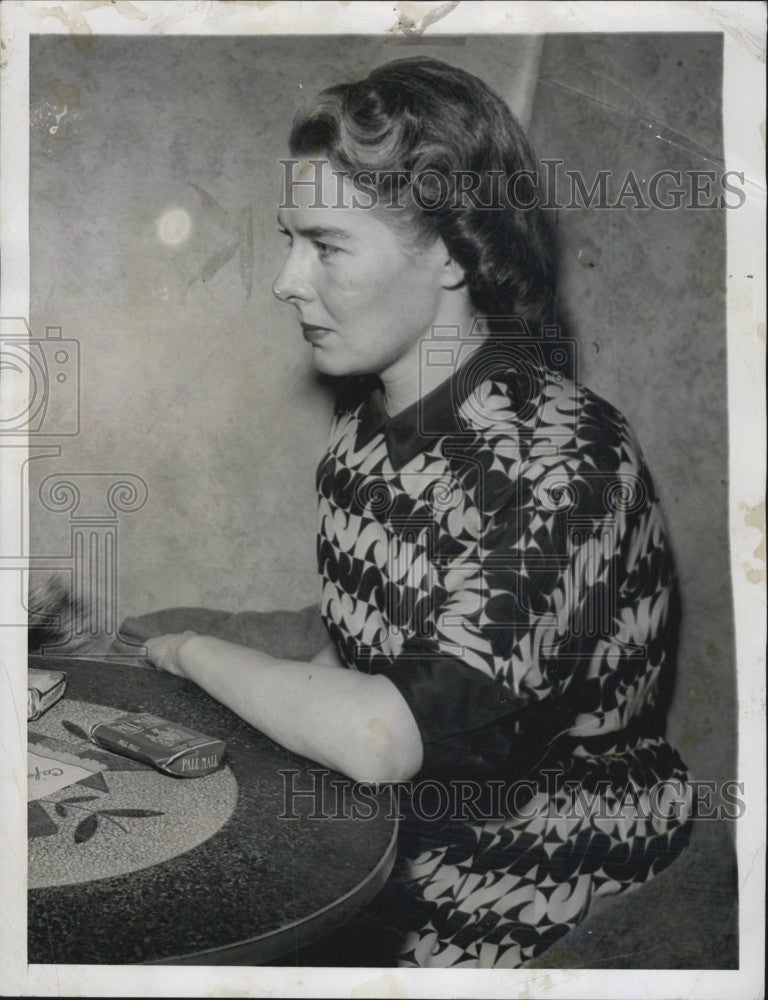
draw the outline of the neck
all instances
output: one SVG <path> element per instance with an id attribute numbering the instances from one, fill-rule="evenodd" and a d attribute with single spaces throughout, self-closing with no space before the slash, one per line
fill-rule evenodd
<path id="1" fill-rule="evenodd" d="M 451 324 L 458 327 L 457 339 L 444 341 L 443 356 L 452 355 L 452 363 L 446 364 L 441 357 L 440 363 L 429 364 L 422 356 L 421 345 L 431 337 L 429 333 L 415 345 L 415 349 L 402 359 L 399 365 L 380 374 L 384 389 L 384 402 L 389 415 L 394 416 L 428 394 L 453 375 L 457 367 L 479 348 L 485 338 L 476 331 L 470 338 L 469 333 L 474 319 L 470 314 L 464 322 Z"/>

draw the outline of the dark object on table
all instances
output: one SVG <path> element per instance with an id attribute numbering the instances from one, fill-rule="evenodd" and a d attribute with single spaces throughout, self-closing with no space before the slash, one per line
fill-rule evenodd
<path id="1" fill-rule="evenodd" d="M 90 728 L 89 738 L 100 747 L 151 765 L 164 773 L 179 777 L 200 777 L 215 771 L 221 764 L 225 750 L 225 742 L 148 713 L 122 715 L 110 723 L 98 723 Z"/>

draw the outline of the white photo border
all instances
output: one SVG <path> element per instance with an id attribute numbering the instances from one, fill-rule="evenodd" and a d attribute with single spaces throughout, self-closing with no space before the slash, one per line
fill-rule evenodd
<path id="1" fill-rule="evenodd" d="M 29 316 L 29 34 L 40 33 L 240 35 L 245 34 L 369 34 L 386 36 L 417 30 L 425 18 L 428 34 L 713 31 L 724 34 L 724 142 L 726 169 L 745 172 L 747 208 L 727 213 L 727 338 L 729 430 L 729 522 L 738 690 L 738 774 L 748 791 L 749 809 L 737 828 L 740 904 L 740 969 L 732 971 L 658 970 L 628 971 L 553 970 L 503 971 L 165 967 L 115 966 L 26 966 L 26 858 L 25 703 L 26 629 L 0 629 L 0 738 L 3 747 L 0 882 L 4 919 L 0 924 L 0 989 L 4 995 L 63 996 L 277 996 L 540 997 L 598 998 L 621 997 L 758 998 L 763 991 L 765 847 L 765 561 L 758 556 L 760 528 L 745 524 L 743 505 L 764 510 L 765 437 L 765 5 L 759 2 L 538 3 L 534 2 L 390 3 L 385 2 L 249 3 L 125 0 L 101 4 L 61 0 L 55 5 L 7 0 L 0 7 L 0 119 L 3 123 L 0 174 L 0 244 L 2 248 L 2 316 Z M 0 494 L 2 525 L 19 521 L 19 491 L 6 490 Z M 13 599 L 9 574 L 0 574 L 0 602 Z"/>

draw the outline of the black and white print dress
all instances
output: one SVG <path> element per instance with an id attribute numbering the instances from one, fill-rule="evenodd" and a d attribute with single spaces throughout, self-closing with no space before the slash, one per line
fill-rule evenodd
<path id="1" fill-rule="evenodd" d="M 396 879 L 399 898 L 389 918 L 402 929 L 401 966 L 511 968 L 533 958 L 584 917 L 594 896 L 617 893 L 640 884 L 671 862 L 689 840 L 691 807 L 684 763 L 664 739 L 664 718 L 679 617 L 676 583 L 662 514 L 642 453 L 626 421 L 614 407 L 514 344 L 488 341 L 452 376 L 412 408 L 389 419 L 377 379 L 350 379 L 340 394 L 327 453 L 318 468 L 318 558 L 322 584 L 321 615 L 343 661 L 348 668 L 385 674 L 403 694 L 418 724 L 424 747 L 423 766 L 406 795 Z"/>

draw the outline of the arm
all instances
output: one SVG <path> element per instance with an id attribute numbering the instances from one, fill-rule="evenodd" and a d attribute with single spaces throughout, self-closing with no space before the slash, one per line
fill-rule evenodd
<path id="1" fill-rule="evenodd" d="M 305 662 L 277 659 L 265 653 L 211 637 L 185 633 L 180 636 L 163 636 L 147 641 L 149 657 L 157 666 L 190 680 L 255 727 L 285 747 L 359 781 L 376 782 L 407 780 L 420 769 L 423 752 L 418 727 L 402 695 L 386 677 L 341 669 L 326 662 Z"/>
<path id="2" fill-rule="evenodd" d="M 314 663 L 320 663 L 334 667 L 344 667 L 338 655 L 335 645 L 331 641 L 324 646 L 313 656 L 309 662 Z"/>

